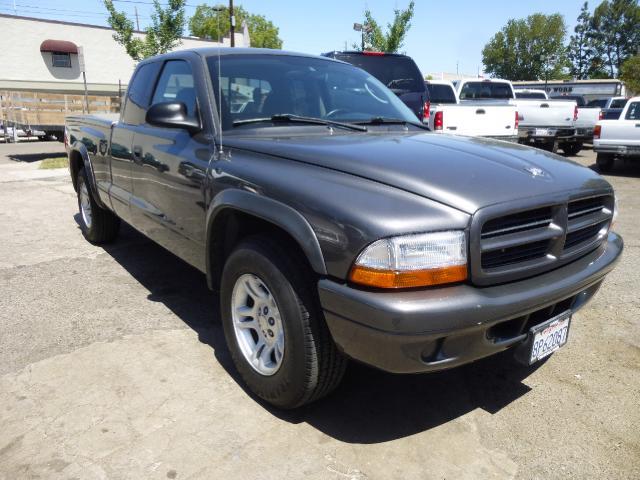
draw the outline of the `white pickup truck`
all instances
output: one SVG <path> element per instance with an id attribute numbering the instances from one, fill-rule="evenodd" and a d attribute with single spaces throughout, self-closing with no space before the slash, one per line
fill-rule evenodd
<path id="1" fill-rule="evenodd" d="M 518 116 L 515 105 L 490 103 L 460 104 L 453 84 L 448 81 L 426 81 L 425 84 L 429 93 L 430 103 L 429 128 L 434 132 L 479 137 L 485 137 L 514 142 L 518 142 Z"/>
<path id="2" fill-rule="evenodd" d="M 616 157 L 628 159 L 632 158 L 636 159 L 640 159 L 640 97 L 633 97 L 626 103 L 618 120 L 602 120 L 597 123 L 594 130 L 594 150 L 597 154 L 597 166 L 602 171 L 608 171 L 612 169 Z"/>
<path id="3" fill-rule="evenodd" d="M 576 141 L 574 122 L 577 117 L 577 107 L 574 101 L 527 99 L 516 98 L 513 87 L 510 81 L 497 79 L 474 79 L 472 80 L 461 80 L 456 83 L 457 94 L 462 104 L 490 100 L 501 101 L 515 105 L 519 115 L 519 126 L 518 130 L 520 143 L 537 146 L 546 150 L 555 152 L 558 148 L 562 148 L 567 154 L 572 155 Z"/>
<path id="4" fill-rule="evenodd" d="M 564 96 L 552 97 L 552 99 L 569 100 L 575 101 L 577 105 L 577 118 L 574 123 L 576 130 L 577 144 L 588 143 L 592 143 L 593 139 L 593 134 L 594 128 L 597 122 L 604 119 L 604 112 L 598 105 L 590 105 L 584 97 L 580 95 L 562 95 Z"/>

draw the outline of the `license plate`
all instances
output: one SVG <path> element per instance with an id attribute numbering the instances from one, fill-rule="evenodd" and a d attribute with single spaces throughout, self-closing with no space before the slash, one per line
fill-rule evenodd
<path id="1" fill-rule="evenodd" d="M 560 348 L 565 345 L 568 339 L 568 335 L 571 317 L 571 311 L 566 311 L 542 324 L 534 327 L 530 330 L 533 337 L 529 358 L 529 363 L 531 364 L 546 357 Z"/>
<path id="2" fill-rule="evenodd" d="M 549 130 L 548 129 L 544 129 L 536 128 L 535 131 L 536 136 L 550 136 L 551 134 Z"/>

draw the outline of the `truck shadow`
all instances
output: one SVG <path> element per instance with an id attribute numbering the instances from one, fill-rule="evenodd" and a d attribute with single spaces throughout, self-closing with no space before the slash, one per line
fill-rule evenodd
<path id="1" fill-rule="evenodd" d="M 640 177 L 640 161 L 634 160 L 623 160 L 617 159 L 614 164 L 611 170 L 607 172 L 601 172 L 595 163 L 589 166 L 590 169 L 606 177 L 621 177 L 636 178 Z"/>
<path id="2" fill-rule="evenodd" d="M 8 158 L 16 162 L 29 163 L 35 162 L 43 160 L 55 158 L 66 157 L 65 151 L 59 152 L 54 151 L 50 152 L 23 154 L 14 153 L 6 155 Z"/>
<path id="3" fill-rule="evenodd" d="M 351 362 L 340 387 L 329 397 L 295 411 L 281 411 L 266 404 L 245 389 L 230 359 L 219 319 L 217 299 L 207 288 L 204 275 L 134 230 L 124 223 L 117 243 L 103 247 L 105 251 L 149 291 L 148 300 L 162 303 L 198 334 L 199 340 L 211 347 L 219 363 L 256 403 L 281 420 L 295 424 L 303 422 L 342 442 L 369 444 L 383 442 L 412 435 L 439 426 L 478 408 L 494 414 L 531 390 L 521 381 L 534 370 L 519 366 L 513 362 L 509 354 L 502 354 L 454 370 L 430 374 L 410 375 L 393 375 Z"/>

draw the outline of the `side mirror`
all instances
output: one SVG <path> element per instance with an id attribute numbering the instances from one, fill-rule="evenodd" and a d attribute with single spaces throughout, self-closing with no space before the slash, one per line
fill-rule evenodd
<path id="1" fill-rule="evenodd" d="M 186 105 L 182 102 L 163 102 L 152 105 L 147 111 L 145 119 L 148 124 L 160 127 L 171 128 L 179 128 L 187 130 L 192 134 L 199 132 L 201 128 L 199 120 L 188 116 Z"/>

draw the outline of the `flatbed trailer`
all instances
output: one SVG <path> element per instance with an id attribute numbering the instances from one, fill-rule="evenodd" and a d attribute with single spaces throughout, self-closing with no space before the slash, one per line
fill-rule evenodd
<path id="1" fill-rule="evenodd" d="M 48 137 L 52 136 L 61 141 L 63 140 L 65 116 L 84 113 L 99 114 L 118 113 L 120 109 L 120 98 L 116 95 L 89 95 L 85 98 L 83 94 L 70 94 L 28 91 L 22 91 L 0 90 L 0 137 L 7 141 L 17 141 L 19 130 L 28 135 L 32 132 L 41 137 Z"/>

